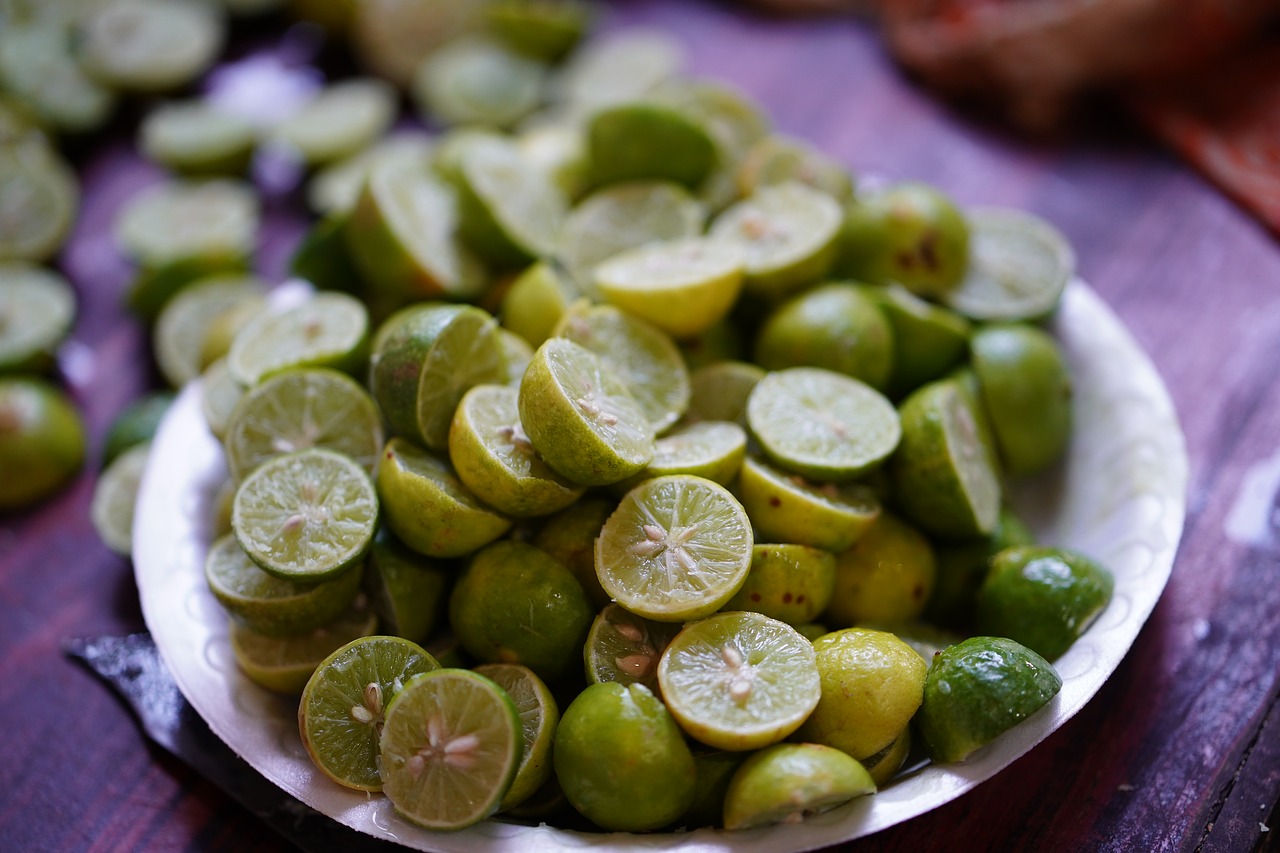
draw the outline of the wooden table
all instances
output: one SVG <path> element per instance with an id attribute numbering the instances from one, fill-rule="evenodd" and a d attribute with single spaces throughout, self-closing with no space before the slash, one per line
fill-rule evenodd
<path id="1" fill-rule="evenodd" d="M 1280 848 L 1280 588 L 1280 251 L 1276 239 L 1194 173 L 1116 118 L 1052 144 L 1034 144 L 1002 134 L 940 104 L 907 81 L 884 54 L 870 26 L 852 21 L 787 22 L 750 17 L 723 5 L 663 0 L 617 3 L 611 22 L 658 24 L 688 42 L 695 71 L 732 80 L 766 105 L 782 131 L 809 138 L 862 174 L 935 182 L 963 202 L 1024 207 L 1057 223 L 1077 248 L 1080 271 L 1125 322 L 1162 372 L 1183 424 L 1191 457 L 1189 512 L 1180 553 L 1164 596 L 1123 664 L 1083 712 L 1016 764 L 951 805 L 847 847 L 851 850 L 1267 850 Z M 100 545 L 87 519 L 94 478 L 92 464 L 72 487 L 35 510 L 5 519 L 0 534 L 0 729 L 5 734 L 0 772 L 0 847 L 7 850 L 283 850 L 289 846 L 207 782 L 143 738 L 124 706 L 59 651 L 67 637 L 143 630 L 130 564 Z M 87 193 L 81 220 L 62 261 L 79 292 L 81 313 L 74 337 L 74 389 L 92 430 L 94 454 L 113 414 L 154 383 L 144 331 L 119 306 L 128 271 L 110 250 L 109 224 L 115 208 L 151 174 L 132 160 L 123 130 L 77 152 Z M 265 273 L 278 277 L 300 228 L 300 205 L 287 201 L 270 208 L 262 260 Z"/>

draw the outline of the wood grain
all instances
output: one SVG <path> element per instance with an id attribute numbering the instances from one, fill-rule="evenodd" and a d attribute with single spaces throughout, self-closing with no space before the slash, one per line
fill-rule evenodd
<path id="1" fill-rule="evenodd" d="M 671 0 L 635 0 L 613 4 L 609 25 L 654 24 L 681 34 L 697 72 L 733 81 L 766 105 L 782 131 L 809 138 L 870 180 L 914 177 L 936 183 L 965 203 L 1021 206 L 1054 221 L 1076 245 L 1082 274 L 1123 319 L 1162 371 L 1184 426 L 1192 462 L 1187 529 L 1170 584 L 1138 641 L 1109 682 L 1075 719 L 999 776 L 940 810 L 845 847 L 856 852 L 947 849 L 1168 851 L 1276 849 L 1280 777 L 1280 521 L 1275 516 L 1280 457 L 1280 248 L 1264 229 L 1190 170 L 1119 121 L 1101 120 L 1063 141 L 1030 145 L 938 104 L 893 68 L 869 25 L 849 20 L 782 21 L 753 17 L 725 5 Z M 71 488 L 32 511 L 4 519 L 0 537 L 0 723 L 6 735 L 0 774 L 0 846 L 7 850 L 278 850 L 290 848 L 193 773 L 143 739 L 120 703 L 59 654 L 63 637 L 142 630 L 130 566 L 99 544 L 87 519 L 94 474 L 88 469 Z M 109 246 L 109 222 L 122 201 L 155 176 L 129 153 L 128 124 L 82 147 L 77 159 L 86 189 L 83 215 L 61 263 L 76 284 L 82 310 L 73 338 L 83 357 L 73 385 L 97 446 L 111 417 L 154 382 L 145 334 L 119 307 L 129 271 Z M 267 273 L 277 275 L 301 224 L 296 201 L 269 209 Z M 1240 504 L 1251 483 L 1261 497 Z"/>

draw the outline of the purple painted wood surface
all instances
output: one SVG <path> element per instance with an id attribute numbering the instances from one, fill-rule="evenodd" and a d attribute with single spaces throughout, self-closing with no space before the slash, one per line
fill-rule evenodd
<path id="1" fill-rule="evenodd" d="M 653 23 L 686 40 L 696 72 L 730 80 L 764 103 L 782 131 L 808 138 L 865 176 L 933 181 L 964 203 L 1023 207 L 1055 222 L 1076 245 L 1081 273 L 1128 325 L 1164 376 L 1184 427 L 1191 456 L 1190 514 L 1170 585 L 1133 649 L 1103 690 L 1074 720 L 1006 771 L 949 806 L 849 846 L 848 850 L 1276 850 L 1280 820 L 1280 386 L 1280 244 L 1187 167 L 1119 121 L 1100 121 L 1067 141 L 1033 144 L 1007 136 L 933 100 L 894 69 L 868 25 L 852 21 L 787 22 L 750 16 L 725 5 L 667 0 L 616 2 L 609 24 Z M 0 847 L 7 850 L 280 850 L 288 847 L 191 771 L 145 741 L 121 705 L 58 651 L 63 637 L 142 630 L 130 565 L 100 545 L 87 519 L 94 477 L 92 464 L 73 486 L 33 511 L 3 519 L 0 535 L 0 723 L 7 736 L 0 765 Z M 74 335 L 71 386 L 88 419 L 96 451 L 110 417 L 154 382 L 145 333 L 119 306 L 129 272 L 110 247 L 110 221 L 122 202 L 156 175 L 131 156 L 126 123 L 76 154 L 86 191 L 81 220 L 62 260 L 79 293 L 81 313 Z M 263 271 L 278 278 L 301 225 L 299 204 L 287 201 L 268 208 Z"/>

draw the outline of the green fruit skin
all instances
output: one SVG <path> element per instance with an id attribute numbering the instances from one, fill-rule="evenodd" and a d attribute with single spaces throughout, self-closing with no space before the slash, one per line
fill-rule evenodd
<path id="1" fill-rule="evenodd" d="M 450 583 L 450 575 L 442 564 L 414 552 L 398 541 L 388 529 L 384 527 L 379 529 L 368 557 L 365 585 L 382 626 L 390 633 L 420 644 L 431 634 L 444 608 Z"/>
<path id="2" fill-rule="evenodd" d="M 127 449 L 152 439 L 174 399 L 174 394 L 165 392 L 149 395 L 129 405 L 112 423 L 104 439 L 101 457 L 101 468 L 105 469 L 116 458 Z"/>
<path id="3" fill-rule="evenodd" d="M 976 597 L 976 626 L 981 633 L 1012 638 L 1050 661 L 1060 658 L 1106 607 L 1114 591 L 1114 579 L 1106 569 L 1083 555 L 1056 548 L 1024 546 L 1005 549 L 991 558 L 991 569 Z"/>
<path id="4" fill-rule="evenodd" d="M 202 279 L 220 275 L 244 275 L 250 272 L 250 259 L 242 254 L 230 251 L 225 251 L 172 260 L 156 266 L 140 267 L 125 297 L 129 309 L 148 324 L 154 322 L 170 299 L 184 288 Z"/>
<path id="5" fill-rule="evenodd" d="M 482 662 L 522 663 L 546 681 L 553 681 L 579 668 L 582 647 L 595 614 L 581 585 L 561 563 L 532 545 L 504 540 L 493 544 L 476 553 L 455 585 L 449 604 L 450 624 L 467 652 Z"/>
<path id="6" fill-rule="evenodd" d="M 858 379 L 881 391 L 885 390 L 893 370 L 894 339 L 892 327 L 880 307 L 853 284 L 835 283 L 821 286 L 792 298 L 777 309 L 767 318 L 755 341 L 755 360 L 768 371 L 800 366 L 821 367 Z"/>
<path id="7" fill-rule="evenodd" d="M 679 818 L 692 804 L 696 785 L 696 765 L 680 729 L 660 700 L 641 684 L 626 686 L 612 682 L 589 685 L 565 710 L 555 737 L 554 756 L 555 773 L 570 803 L 583 815 L 605 830 L 638 832 L 661 828 Z"/>
<path id="8" fill-rule="evenodd" d="M 603 589 L 596 573 L 594 542 L 605 522 L 617 507 L 617 500 L 601 496 L 593 495 L 581 499 L 569 507 L 548 519 L 532 540 L 532 544 L 550 555 L 566 566 L 582 585 L 594 609 L 598 611 L 610 602 L 609 596 Z"/>
<path id="9" fill-rule="evenodd" d="M 895 284 L 888 287 L 864 286 L 863 291 L 881 308 L 893 331 L 894 347 L 893 368 L 887 389 L 892 397 L 901 398 L 925 383 L 942 377 L 965 358 L 972 330 L 969 321 L 954 311 L 919 299 Z"/>
<path id="10" fill-rule="evenodd" d="M 1072 416 L 1072 381 L 1065 361 L 1054 339 L 1041 330 L 1019 323 L 987 326 L 973 335 L 971 342 L 973 365 L 979 381 L 982 400 L 993 430 L 1001 459 L 1007 472 L 1013 476 L 1028 476 L 1046 468 L 1063 455 L 1070 440 Z"/>
<path id="11" fill-rule="evenodd" d="M 1010 639 L 998 637 L 973 637 L 943 650 L 936 656 L 925 681 L 924 699 L 916 720 L 918 730 L 931 757 L 940 762 L 959 762 L 1048 703 L 1061 689 L 1062 681 L 1051 665 L 1040 655 Z"/>
<path id="12" fill-rule="evenodd" d="M 66 395 L 52 385 L 37 379 L 0 379 L 0 468 L 4 473 L 0 480 L 0 512 L 24 508 L 50 495 L 77 474 L 83 465 L 86 443 L 85 429 L 80 415 Z"/>
<path id="13" fill-rule="evenodd" d="M 936 549 L 936 578 L 933 592 L 928 601 L 923 615 L 931 624 L 966 632 L 972 626 L 977 593 L 988 573 L 991 558 L 997 553 L 1009 547 L 1035 544 L 1034 534 L 1009 508 L 1003 508 L 995 529 L 986 539 L 970 542 L 940 544 Z"/>
<path id="14" fill-rule="evenodd" d="M 832 594 L 826 613 L 826 622 L 835 627 L 848 627 L 870 623 L 891 624 L 913 620 L 920 615 L 932 590 L 936 575 L 936 560 L 933 546 L 923 534 L 889 513 L 882 513 L 861 538 L 852 547 L 836 555 Z"/>
<path id="15" fill-rule="evenodd" d="M 859 796 L 874 793 L 876 786 L 864 766 L 840 750 L 818 744 L 788 744 L 773 745 L 749 756 L 731 779 L 725 799 L 723 822 L 726 829 L 745 829 L 793 820 L 798 816 L 824 811 Z"/>
<path id="16" fill-rule="evenodd" d="M 753 547 L 752 565 L 743 585 L 723 609 L 753 611 L 795 626 L 810 622 L 827 607 L 835 587 L 836 577 L 836 556 L 828 551 L 797 544 L 758 544 Z"/>
<path id="17" fill-rule="evenodd" d="M 588 126 L 588 143 L 594 185 L 598 186 L 630 180 L 666 179 L 695 189 L 716 163 L 715 145 L 704 129 L 692 120 L 671 108 L 655 104 L 630 103 L 599 111 Z"/>
<path id="18" fill-rule="evenodd" d="M 716 751 L 695 754 L 696 782 L 693 801 L 679 820 L 679 824 L 692 828 L 722 825 L 725 799 L 732 777 L 750 753 Z"/>

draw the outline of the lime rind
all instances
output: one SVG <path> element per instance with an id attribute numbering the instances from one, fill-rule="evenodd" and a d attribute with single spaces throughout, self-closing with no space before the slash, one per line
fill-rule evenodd
<path id="1" fill-rule="evenodd" d="M 662 476 L 682 474 L 696 475 L 727 486 L 736 479 L 746 453 L 747 439 L 745 431 L 737 424 L 721 421 L 703 421 L 680 427 L 656 440 L 654 458 L 644 470 L 621 484 L 619 488 L 628 490 L 643 481 Z"/>
<path id="2" fill-rule="evenodd" d="M 748 757 L 733 775 L 726 792 L 723 819 L 725 829 L 741 830 L 781 823 L 791 823 L 814 814 L 820 813 L 876 791 L 876 784 L 862 764 L 840 751 L 820 744 L 781 744 L 764 749 Z"/>
<path id="3" fill-rule="evenodd" d="M 109 549 L 122 556 L 131 556 L 133 542 L 132 531 L 135 506 L 143 475 L 149 456 L 150 442 L 137 445 L 122 453 L 102 472 L 95 487 L 90 509 L 90 517 L 96 532 Z"/>
<path id="4" fill-rule="evenodd" d="M 851 546 L 881 514 L 882 508 L 872 489 L 861 483 L 816 483 L 774 467 L 761 459 L 747 456 L 740 469 L 737 492 L 759 534 L 768 541 L 799 543 L 838 552 Z"/>
<path id="5" fill-rule="evenodd" d="M 449 125 L 476 125 L 494 127 L 509 127 L 535 109 L 542 99 L 547 69 L 543 64 L 513 51 L 494 39 L 481 36 L 470 36 L 453 40 L 432 53 L 420 66 L 413 81 L 412 91 L 422 114 Z"/>
<path id="6" fill-rule="evenodd" d="M 363 605 L 358 596 L 355 604 L 335 620 L 322 627 L 309 632 L 281 637 L 263 635 L 232 621 L 229 627 L 230 641 L 238 666 L 251 681 L 271 691 L 293 696 L 301 694 L 317 666 L 331 653 L 352 640 L 372 634 L 376 628 L 376 615 Z"/>
<path id="7" fill-rule="evenodd" d="M 520 267 L 537 258 L 550 256 L 555 250 L 557 236 L 567 213 L 568 201 L 541 169 L 526 161 L 515 144 L 499 137 L 478 140 L 462 152 L 459 186 L 459 233 L 475 251 L 498 266 Z"/>
<path id="8" fill-rule="evenodd" d="M 560 719 L 560 713 L 554 697 L 544 682 L 530 668 L 517 664 L 499 664 L 482 664 L 474 668 L 474 672 L 489 678 L 505 690 L 515 706 L 521 722 L 523 748 L 519 765 L 511 786 L 499 805 L 499 811 L 508 811 L 529 799 L 551 778 L 553 770 L 551 753 L 555 731 Z"/>
<path id="9" fill-rule="evenodd" d="M 40 137 L 28 137 L 14 143 L 0 146 L 0 251 L 0 261 L 13 260 L 39 262 L 50 259 L 64 242 L 79 209 L 79 191 L 74 174 L 61 156 Z"/>

